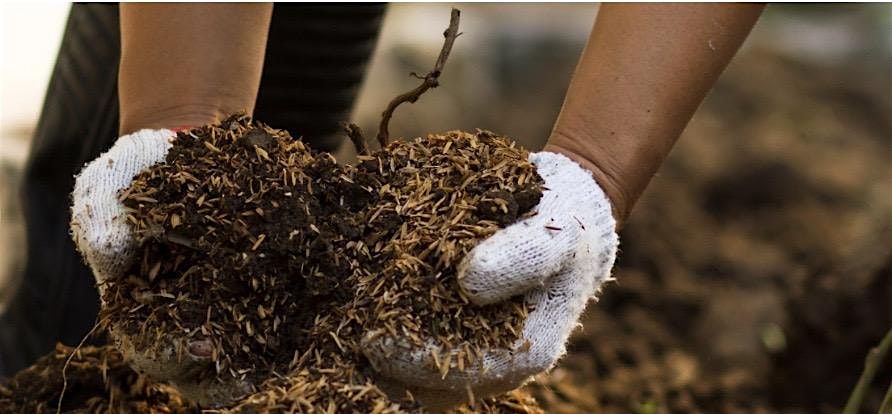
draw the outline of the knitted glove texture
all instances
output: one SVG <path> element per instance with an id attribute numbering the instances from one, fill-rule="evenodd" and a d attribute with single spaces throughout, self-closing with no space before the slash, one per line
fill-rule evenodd
<path id="1" fill-rule="evenodd" d="M 93 271 L 101 293 L 104 280 L 121 276 L 132 262 L 135 247 L 133 235 L 127 222 L 124 205 L 118 199 L 119 193 L 128 187 L 140 172 L 163 160 L 172 145 L 170 141 L 175 134 L 168 129 L 154 130 L 145 129 L 119 138 L 109 150 L 85 166 L 76 179 L 72 195 L 71 222 L 71 233 L 77 247 Z"/>
<path id="2" fill-rule="evenodd" d="M 468 399 L 469 394 L 479 397 L 505 392 L 520 386 L 534 375 L 550 369 L 565 352 L 566 343 L 587 303 L 610 278 L 618 244 L 610 203 L 589 172 L 564 156 L 556 153 L 532 153 L 529 158 L 544 181 L 545 190 L 534 215 L 497 232 L 474 248 L 460 265 L 458 274 L 460 286 L 475 304 L 488 304 L 522 294 L 533 309 L 526 320 L 522 336 L 510 349 L 493 349 L 485 352 L 480 362 L 461 372 L 453 367 L 443 377 L 431 356 L 436 347 L 433 343 L 419 349 L 398 337 L 371 337 L 365 342 L 364 352 L 378 372 L 409 390 L 429 409 L 435 412 L 449 409 Z"/>
<path id="3" fill-rule="evenodd" d="M 85 166 L 76 179 L 72 197 L 71 233 L 76 245 L 93 272 L 101 295 L 104 291 L 104 281 L 124 276 L 134 259 L 136 243 L 126 217 L 126 209 L 119 199 L 120 193 L 129 187 L 136 175 L 154 165 L 163 161 L 172 145 L 171 141 L 176 133 L 165 129 L 155 130 L 145 129 L 119 138 L 109 150 Z M 111 325 L 110 333 L 117 347 L 134 369 L 162 381 L 168 381 L 187 397 L 208 406 L 248 392 L 249 385 L 237 380 L 219 381 L 202 377 L 205 368 L 214 362 L 208 357 L 195 355 L 190 352 L 198 344 L 187 337 L 173 335 L 148 346 L 138 347 L 127 333 Z M 181 353 L 177 350 L 190 350 Z"/>

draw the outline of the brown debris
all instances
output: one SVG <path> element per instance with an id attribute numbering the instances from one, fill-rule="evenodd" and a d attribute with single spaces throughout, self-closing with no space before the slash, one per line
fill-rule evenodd
<path id="1" fill-rule="evenodd" d="M 314 152 L 284 131 L 272 129 L 238 114 L 217 125 L 179 133 L 166 161 L 137 176 L 121 197 L 141 243 L 139 258 L 126 278 L 108 281 L 101 318 L 136 339 L 137 346 L 150 347 L 164 337 L 211 341 L 213 362 L 207 375 L 241 378 L 257 385 L 261 391 L 239 403 L 238 407 L 282 408 L 297 404 L 316 408 L 384 412 L 418 408 L 412 401 L 392 402 L 373 383 L 369 364 L 361 354 L 360 341 L 365 333 L 406 338 L 418 346 L 432 340 L 444 354 L 455 350 L 455 358 L 439 358 L 441 372 L 469 367 L 485 349 L 509 347 L 519 337 L 528 309 L 521 298 L 490 306 L 473 306 L 458 286 L 455 266 L 478 242 L 529 212 L 541 196 L 541 180 L 524 152 L 507 139 L 482 130 L 475 133 L 455 132 L 393 143 L 372 155 L 362 156 L 357 167 L 340 166 L 327 154 Z"/>
<path id="2" fill-rule="evenodd" d="M 389 141 L 389 123 L 396 108 L 403 103 L 415 103 L 420 97 L 424 93 L 428 90 L 439 86 L 439 77 L 442 73 L 443 69 L 451 51 L 455 40 L 461 33 L 459 33 L 460 11 L 452 8 L 449 27 L 443 33 L 444 39 L 444 43 L 432 70 L 424 76 L 420 76 L 414 73 L 412 75 L 422 80 L 421 84 L 415 88 L 394 98 L 388 105 L 382 114 L 382 118 L 379 125 L 379 130 L 376 138 L 381 147 L 385 147 Z"/>
<path id="3" fill-rule="evenodd" d="M 110 346 L 100 347 L 83 347 L 78 350 L 59 344 L 54 351 L 0 385 L 0 413 L 57 413 L 57 403 L 63 387 L 63 367 L 71 354 L 75 352 L 66 371 L 68 389 L 61 405 L 61 413 L 153 413 L 199 413 L 198 407 L 180 397 L 174 389 L 167 385 L 154 383 L 140 376 L 126 365 L 122 356 Z"/>
<path id="4" fill-rule="evenodd" d="M 73 348 L 59 344 L 54 351 L 0 385 L 0 412 L 45 414 L 57 412 L 57 402 L 62 389 L 62 373 L 65 362 L 72 356 L 68 370 L 69 392 L 63 400 L 60 412 L 67 414 L 129 413 L 138 414 L 196 414 L 203 411 L 198 406 L 181 396 L 175 388 L 165 384 L 155 382 L 129 368 L 120 353 L 112 346 Z M 281 403 L 282 388 L 270 388 L 246 399 L 237 407 L 229 411 L 241 413 L 272 412 L 277 408 L 299 412 L 312 410 L 313 395 L 326 397 L 318 392 L 326 386 L 317 382 L 305 385 L 301 392 L 308 398 L 294 400 L 298 405 L 288 406 Z M 476 413 L 501 414 L 539 414 L 543 412 L 529 394 L 521 389 L 500 396 L 483 399 L 470 406 L 465 405 L 453 411 L 457 414 Z M 408 407 L 390 403 L 371 385 L 349 386 L 351 395 L 358 400 L 372 396 L 378 398 L 378 405 L 371 411 L 365 411 L 363 405 L 339 406 L 340 412 L 358 412 L 381 413 L 403 411 Z M 305 375 L 305 371 L 297 374 L 295 378 Z"/>

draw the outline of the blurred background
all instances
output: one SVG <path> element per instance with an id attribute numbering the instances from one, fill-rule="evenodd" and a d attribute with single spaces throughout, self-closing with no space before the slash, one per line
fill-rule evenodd
<path id="1" fill-rule="evenodd" d="M 771 412 L 810 413 L 838 412 L 858 378 L 866 352 L 892 325 L 892 6 L 885 4 L 847 4 L 843 5 L 772 5 L 696 115 L 637 207 L 625 231 L 615 282 L 586 314 L 584 327 L 573 337 L 570 354 L 555 371 L 529 387 L 549 413 Z M 485 128 L 513 137 L 532 150 L 542 146 L 557 114 L 576 61 L 597 13 L 597 5 L 466 4 L 462 8 L 462 32 L 441 79 L 442 86 L 425 94 L 417 104 L 400 106 L 391 125 L 392 135 L 410 137 L 453 129 Z M 16 187 L 65 22 L 68 5 L 20 3 L 3 5 L 0 146 L 0 301 L 11 294 L 22 265 L 24 243 Z M 442 44 L 442 30 L 448 22 L 449 5 L 391 4 L 353 118 L 366 132 L 375 132 L 381 111 L 391 98 L 418 85 L 409 72 L 428 72 Z M 864 412 L 876 412 L 892 378 L 892 361 L 886 361 L 867 395 Z M 353 150 L 345 144 L 337 158 L 349 162 Z"/>

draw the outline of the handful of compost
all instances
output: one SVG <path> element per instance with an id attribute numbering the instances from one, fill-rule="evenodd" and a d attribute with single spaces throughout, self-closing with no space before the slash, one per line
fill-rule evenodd
<path id="1" fill-rule="evenodd" d="M 329 365 L 344 372 L 361 371 L 367 359 L 389 380 L 380 384 L 392 394 L 421 377 L 439 378 L 440 389 L 412 389 L 424 404 L 447 406 L 464 399 L 469 386 L 482 396 L 520 385 L 530 375 L 548 368 L 557 358 L 583 304 L 610 270 L 601 271 L 601 279 L 578 274 L 579 260 L 593 257 L 591 244 L 573 254 L 562 253 L 568 244 L 581 243 L 585 223 L 598 232 L 598 221 L 582 215 L 557 215 L 554 211 L 589 201 L 565 196 L 592 178 L 554 179 L 544 197 L 535 216 L 530 217 L 543 185 L 525 155 L 507 140 L 489 133 L 455 133 L 391 145 L 353 167 L 340 167 L 326 154 L 315 154 L 283 131 L 273 130 L 237 115 L 220 124 L 178 134 L 173 145 L 163 132 L 123 137 L 113 149 L 86 168 L 77 180 L 72 228 L 77 242 L 95 271 L 103 297 L 102 319 L 133 366 L 159 379 L 170 380 L 188 396 L 206 405 L 227 404 L 250 392 L 274 373 L 296 373 L 309 366 Z M 537 246 L 550 247 L 531 256 L 540 267 L 522 266 L 527 275 L 503 277 L 506 267 L 486 251 L 490 244 L 510 262 Z M 545 180 L 556 175 L 563 160 L 557 155 L 543 154 L 548 173 Z M 554 286 L 522 295 L 527 287 L 551 283 L 551 271 L 564 273 Z M 370 379 L 355 375 L 342 381 L 364 383 Z M 308 362 L 310 349 L 327 358 Z M 497 229 L 520 219 L 518 223 L 501 232 Z M 366 395 L 384 398 L 380 389 Z M 326 382 L 319 376 L 300 381 Z M 130 175 L 130 184 L 114 178 Z M 153 154 L 158 161 L 139 159 Z M 479 241 L 495 234 L 477 249 Z"/>
<path id="2" fill-rule="evenodd" d="M 608 202 L 589 174 L 559 154 L 527 154 L 507 139 L 488 132 L 455 132 L 391 144 L 362 158 L 356 167 L 338 165 L 329 154 L 316 153 L 284 131 L 272 129 L 239 114 L 219 124 L 173 134 L 169 131 L 142 131 L 125 137 L 78 176 L 73 201 L 72 235 L 96 275 L 103 302 L 100 318 L 131 365 L 157 379 L 166 380 L 202 405 L 281 406 L 300 400 L 321 408 L 331 406 L 354 409 L 388 406 L 396 411 L 418 409 L 418 400 L 430 410 L 446 409 L 470 398 L 500 393 L 523 384 L 530 376 L 550 368 L 564 352 L 564 344 L 585 304 L 609 275 L 617 243 Z"/>
<path id="3" fill-rule="evenodd" d="M 352 125 L 347 132 L 361 156 L 358 166 L 339 166 L 329 154 L 316 153 L 284 131 L 271 129 L 241 114 L 192 131 L 144 130 L 123 137 L 107 152 L 84 168 L 73 191 L 72 232 L 76 243 L 94 271 L 103 301 L 99 318 L 134 369 L 175 384 L 183 394 L 205 406 L 228 406 L 237 411 L 289 410 L 298 405 L 312 411 L 401 412 L 425 409 L 440 411 L 470 400 L 518 387 L 532 375 L 550 368 L 563 353 L 567 339 L 590 296 L 609 278 L 617 243 L 609 201 L 587 171 L 561 155 L 549 153 L 528 154 L 509 139 L 486 131 L 449 133 L 388 144 L 388 123 L 399 104 L 415 101 L 426 91 L 439 85 L 439 78 L 458 33 L 460 11 L 453 9 L 438 60 L 419 86 L 394 98 L 384 111 L 377 138 L 382 148 L 371 154 L 359 129 Z"/>

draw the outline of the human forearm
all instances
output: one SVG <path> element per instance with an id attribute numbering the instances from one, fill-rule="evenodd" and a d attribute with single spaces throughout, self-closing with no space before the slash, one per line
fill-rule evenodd
<path id="1" fill-rule="evenodd" d="M 144 4 L 128 3 L 121 5 L 121 58 L 119 76 L 119 92 L 121 119 L 120 132 L 124 134 L 143 128 L 166 128 L 201 125 L 218 121 L 229 113 L 242 110 L 252 112 L 260 81 L 272 4 Z"/>
<path id="2" fill-rule="evenodd" d="M 564 153 L 591 171 L 611 200 L 617 221 L 621 224 L 704 97 L 745 38 L 761 12 L 763 4 L 604 4 L 569 88 L 562 110 L 545 150 Z"/>

